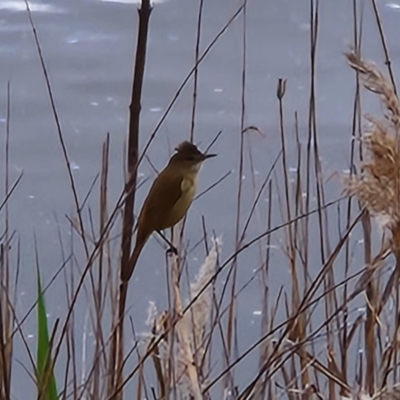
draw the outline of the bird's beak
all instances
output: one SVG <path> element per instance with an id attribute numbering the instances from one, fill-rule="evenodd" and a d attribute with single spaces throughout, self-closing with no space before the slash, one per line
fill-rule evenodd
<path id="1" fill-rule="evenodd" d="M 213 157 L 217 156 L 217 154 L 204 154 L 204 159 L 212 158 Z"/>

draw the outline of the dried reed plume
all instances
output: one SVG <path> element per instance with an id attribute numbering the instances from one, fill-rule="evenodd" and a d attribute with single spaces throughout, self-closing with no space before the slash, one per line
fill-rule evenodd
<path id="1" fill-rule="evenodd" d="M 355 195 L 361 203 L 382 225 L 390 230 L 396 249 L 400 249 L 400 222 L 399 193 L 399 153 L 398 138 L 400 123 L 400 105 L 392 86 L 387 79 L 374 64 L 365 62 L 353 52 L 345 53 L 350 66 L 359 73 L 365 88 L 373 93 L 378 94 L 385 109 L 384 118 L 379 120 L 369 116 L 365 116 L 371 126 L 362 139 L 366 153 L 366 160 L 361 166 L 360 172 L 345 179 L 345 193 L 349 195 Z"/>
<path id="2" fill-rule="evenodd" d="M 215 273 L 221 246 L 221 239 L 214 239 L 210 250 L 194 281 L 190 285 L 190 300 L 196 298 L 190 308 L 175 325 L 175 329 L 170 331 L 171 337 L 162 341 L 158 346 L 153 357 L 154 364 L 158 379 L 161 397 L 169 390 L 167 386 L 174 386 L 182 398 L 202 399 L 202 386 L 207 375 L 206 371 L 200 371 L 203 367 L 202 362 L 206 352 L 206 348 L 209 338 L 209 332 L 207 328 L 210 322 L 212 304 L 213 286 L 207 285 Z M 147 324 L 153 327 L 151 335 L 147 335 L 147 349 L 155 338 L 168 330 L 171 322 L 171 317 L 167 311 L 160 313 L 152 301 L 149 305 Z M 182 315 L 181 295 L 178 286 L 175 295 L 180 298 L 175 300 L 175 310 L 178 315 Z M 172 353 L 175 363 L 168 363 Z"/>

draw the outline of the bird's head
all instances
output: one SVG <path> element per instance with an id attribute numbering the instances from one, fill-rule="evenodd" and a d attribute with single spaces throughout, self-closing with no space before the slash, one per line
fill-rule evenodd
<path id="1" fill-rule="evenodd" d="M 186 168 L 191 170 L 198 171 L 203 161 L 209 158 L 216 156 L 216 154 L 205 154 L 200 151 L 192 142 L 185 141 L 180 143 L 176 149 L 176 153 L 171 157 L 170 164 L 172 164 L 182 168 Z"/>

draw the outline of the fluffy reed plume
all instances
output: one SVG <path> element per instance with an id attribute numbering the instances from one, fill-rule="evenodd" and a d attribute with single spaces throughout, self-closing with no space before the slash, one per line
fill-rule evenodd
<path id="1" fill-rule="evenodd" d="M 208 332 L 207 327 L 210 321 L 212 306 L 212 297 L 213 289 L 211 285 L 206 286 L 215 274 L 221 243 L 221 239 L 214 239 L 210 250 L 194 281 L 190 285 L 190 300 L 195 299 L 190 308 L 176 324 L 173 330 L 169 330 L 171 318 L 168 311 L 160 314 L 152 301 L 149 306 L 147 324 L 153 327 L 151 335 L 146 335 L 148 348 L 154 338 L 168 330 L 172 333 L 167 340 L 160 343 L 154 354 L 153 360 L 158 379 L 161 397 L 168 390 L 167 385 L 173 385 L 178 392 L 181 398 L 203 400 L 201 388 L 204 382 L 204 378 L 207 374 L 203 372 L 199 374 L 203 357 L 205 353 L 205 346 L 208 339 Z M 176 315 L 181 315 L 182 311 L 179 288 L 174 302 Z M 171 354 L 173 360 L 171 364 Z"/>
<path id="2" fill-rule="evenodd" d="M 390 228 L 396 226 L 399 220 L 398 208 L 396 194 L 396 180 L 398 180 L 398 173 L 395 172 L 398 168 L 398 156 L 396 142 L 395 138 L 389 134 L 382 126 L 375 123 L 372 128 L 363 138 L 364 145 L 367 152 L 366 156 L 367 160 L 363 163 L 361 172 L 346 179 L 345 192 L 349 195 L 356 195 L 360 201 L 369 211 L 373 215 L 381 220 L 384 225 Z"/>
<path id="3" fill-rule="evenodd" d="M 392 85 L 375 64 L 363 61 L 355 52 L 345 53 L 349 64 L 353 69 L 360 73 L 365 88 L 374 93 L 379 95 L 384 106 L 387 111 L 386 117 L 393 125 L 397 130 L 400 125 L 400 109 L 398 97 L 396 95 Z"/>
<path id="4" fill-rule="evenodd" d="M 212 299 L 213 287 L 209 284 L 204 291 L 200 294 L 203 289 L 215 274 L 218 258 L 222 242 L 220 238 L 212 239 L 212 247 L 204 263 L 201 267 L 195 279 L 190 286 L 190 299 L 194 299 L 199 295 L 198 299 L 193 304 L 189 313 L 185 315 L 181 322 L 187 326 L 192 332 L 190 344 L 193 354 L 196 354 L 196 359 L 201 359 L 204 355 L 205 350 L 204 348 L 205 330 L 210 317 L 210 311 L 212 307 Z"/>
<path id="5" fill-rule="evenodd" d="M 385 116 L 380 121 L 369 116 L 365 117 L 370 123 L 370 128 L 362 138 L 366 154 L 365 162 L 361 166 L 361 172 L 345 179 L 345 193 L 349 195 L 355 195 L 360 201 L 377 220 L 391 231 L 393 241 L 397 248 L 400 248 L 400 219 L 399 196 L 399 152 L 398 139 L 400 123 L 400 107 L 398 99 L 390 83 L 374 64 L 361 60 L 354 52 L 346 53 L 349 65 L 359 73 L 365 88 L 370 91 L 379 95 L 385 110 Z"/>
<path id="6" fill-rule="evenodd" d="M 196 299 L 190 309 L 177 324 L 176 328 L 179 344 L 177 347 L 178 352 L 177 375 L 179 388 L 184 398 L 204 399 L 202 395 L 196 395 L 198 384 L 200 390 L 202 383 L 199 379 L 198 374 L 205 351 L 205 346 L 207 338 L 206 331 L 207 324 L 210 319 L 210 312 L 212 308 L 212 297 L 213 289 L 211 285 L 206 286 L 215 273 L 221 245 L 221 239 L 213 239 L 212 243 L 212 247 L 197 275 L 195 280 L 190 284 L 190 299 Z"/>

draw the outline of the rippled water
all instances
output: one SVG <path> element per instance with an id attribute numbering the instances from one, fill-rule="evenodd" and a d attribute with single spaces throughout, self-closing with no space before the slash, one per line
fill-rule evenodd
<path id="1" fill-rule="evenodd" d="M 123 185 L 123 149 L 126 133 L 137 17 L 136 6 L 129 1 L 55 0 L 30 3 L 47 68 L 80 197 L 84 197 L 100 167 L 101 146 L 108 131 L 111 137 L 109 201 L 117 200 Z M 23 1 L 0 0 L 0 130 L 5 128 L 7 80 L 11 82 L 11 126 L 10 159 L 12 180 L 24 171 L 22 182 L 13 196 L 10 209 L 12 227 L 17 230 L 21 245 L 21 293 L 19 306 L 21 313 L 28 308 L 35 296 L 34 275 L 34 235 L 36 235 L 43 278 L 47 283 L 62 261 L 57 229 L 67 236 L 69 224 L 64 215 L 73 212 L 73 201 L 42 72 Z M 261 182 L 279 149 L 278 118 L 276 96 L 276 82 L 279 77 L 288 78 L 285 108 L 288 132 L 293 132 L 295 110 L 299 113 L 300 132 L 305 141 L 307 130 L 309 83 L 309 8 L 307 0 L 249 0 L 247 12 L 247 59 L 246 126 L 257 126 L 266 136 L 251 134 L 246 139 L 252 150 L 256 170 Z M 204 165 L 199 182 L 200 188 L 206 188 L 229 170 L 233 172 L 224 182 L 193 204 L 188 219 L 186 238 L 193 244 L 202 235 L 201 216 L 204 215 L 208 229 L 222 235 L 224 244 L 223 257 L 231 254 L 234 244 L 238 154 L 240 137 L 242 51 L 242 19 L 240 16 L 221 38 L 200 66 L 195 140 L 204 149 L 221 128 L 224 132 L 213 149 L 220 155 Z M 323 164 L 326 174 L 347 169 L 354 86 L 353 72 L 346 66 L 342 53 L 352 40 L 352 6 L 348 0 L 322 0 L 321 5 L 317 76 L 317 95 L 318 125 Z M 141 120 L 141 147 L 143 147 L 181 83 L 194 64 L 198 2 L 191 0 L 156 1 L 151 18 Z M 164 254 L 157 241 L 151 240 L 143 252 L 130 293 L 130 301 L 138 330 L 143 329 L 148 301 L 153 300 L 162 306 L 165 301 L 165 281 Z M 147 154 L 158 170 L 164 166 L 175 144 L 189 137 L 192 102 L 192 83 L 183 91 Z M 259 335 L 261 293 L 256 279 L 244 290 L 239 302 L 240 349 L 246 349 Z M 203 51 L 240 5 L 239 1 L 209 1 L 205 0 L 201 44 Z M 393 65 L 400 66 L 400 46 L 397 29 L 400 19 L 400 3 L 382 0 L 379 4 Z M 383 53 L 372 11 L 366 5 L 364 19 L 364 56 L 382 63 Z M 238 280 L 243 285 L 258 266 L 257 252 L 250 252 L 241 258 Z M 64 309 L 56 302 L 57 294 L 65 288 L 61 280 L 51 287 L 48 296 L 50 317 L 55 318 Z M 243 178 L 245 183 L 244 210 L 248 209 L 254 197 L 248 163 Z M 289 280 L 287 268 L 276 268 L 271 275 L 273 291 Z M 31 383 L 21 368 L 16 366 L 15 375 L 21 383 L 16 391 L 16 398 L 21 398 Z M 200 247 L 188 256 L 195 272 L 204 257 L 204 249 Z M 140 176 L 153 178 L 155 172 L 145 161 L 140 168 Z M 34 345 L 34 320 L 29 320 L 26 328 Z M 139 205 L 148 188 L 148 181 L 138 194 Z M 365 101 L 366 109 L 377 109 L 368 96 Z M 242 374 L 244 383 L 252 374 L 252 368 Z M 249 237 L 258 231 L 255 225 L 250 228 Z M 22 350 L 16 348 L 16 357 L 22 357 Z M 335 198 L 338 193 L 328 193 L 328 197 Z"/>

